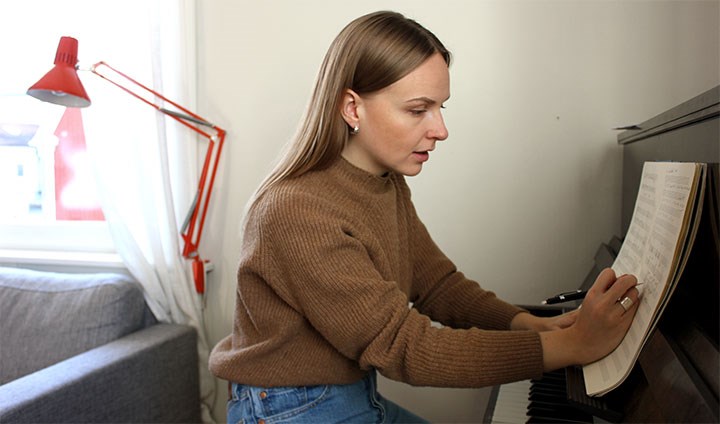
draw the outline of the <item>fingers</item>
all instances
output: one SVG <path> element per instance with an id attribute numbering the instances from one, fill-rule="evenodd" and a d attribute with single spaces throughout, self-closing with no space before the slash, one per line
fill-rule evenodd
<path id="1" fill-rule="evenodd" d="M 620 317 L 631 311 L 630 316 L 634 315 L 634 311 L 637 307 L 639 300 L 639 292 L 636 287 L 637 281 L 636 276 L 625 274 L 616 278 L 615 273 L 612 269 L 608 268 L 601 272 L 592 288 L 598 306 L 615 317 Z"/>
<path id="2" fill-rule="evenodd" d="M 610 302 L 613 302 L 614 300 L 621 299 L 626 292 L 637 284 L 637 279 L 632 275 L 624 274 L 617 278 L 615 276 L 615 272 L 610 268 L 606 268 L 600 273 L 592 287 L 591 290 L 596 292 L 596 295 L 599 295 L 603 297 L 607 296 Z"/>
<path id="3" fill-rule="evenodd" d="M 591 289 L 592 290 L 598 290 L 602 293 L 607 292 L 608 288 L 612 286 L 616 280 L 615 272 L 610 268 L 606 268 L 601 271 Z"/>
<path id="4" fill-rule="evenodd" d="M 578 314 L 578 310 L 572 310 L 574 311 L 567 312 L 555 317 L 552 322 L 552 329 L 559 329 L 566 328 L 572 325 L 576 322 Z"/>
<path id="5" fill-rule="evenodd" d="M 635 276 L 626 274 L 617 278 L 617 280 L 608 288 L 607 293 L 611 298 L 616 299 L 622 299 L 628 291 L 636 285 L 637 285 L 637 280 Z"/>

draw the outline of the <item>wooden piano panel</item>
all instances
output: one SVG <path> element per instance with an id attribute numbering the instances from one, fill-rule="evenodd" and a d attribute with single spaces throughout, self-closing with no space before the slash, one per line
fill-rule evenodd
<path id="1" fill-rule="evenodd" d="M 651 397 L 655 406 L 650 412 L 656 412 L 658 416 L 646 417 L 647 408 L 627 409 L 624 422 L 686 422 L 709 423 L 718 422 L 717 409 L 717 400 L 713 401 L 711 395 L 703 384 L 699 384 L 694 372 L 684 362 L 678 355 L 662 332 L 656 331 L 646 345 L 639 360 L 647 381 L 647 390 L 641 392 Z"/>

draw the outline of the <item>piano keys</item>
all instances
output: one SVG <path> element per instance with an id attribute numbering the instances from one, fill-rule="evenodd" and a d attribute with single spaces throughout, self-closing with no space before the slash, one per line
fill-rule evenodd
<path id="1" fill-rule="evenodd" d="M 503 424 L 508 424 L 524 422 L 528 420 L 527 411 L 528 408 L 527 403 L 531 387 L 531 380 L 524 380 L 499 386 L 497 390 L 491 398 L 484 422 Z"/>
<path id="2" fill-rule="evenodd" d="M 568 397 L 565 377 L 563 369 L 549 373 L 545 373 L 541 379 L 535 380 L 525 380 L 500 386 L 492 409 L 487 411 L 485 422 L 506 424 L 526 422 L 539 423 L 593 423 L 593 415 L 573 407 Z"/>

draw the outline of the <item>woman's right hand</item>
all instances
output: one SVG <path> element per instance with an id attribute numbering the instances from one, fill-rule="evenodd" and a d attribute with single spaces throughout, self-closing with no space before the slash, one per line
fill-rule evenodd
<path id="1" fill-rule="evenodd" d="M 616 278 L 614 271 L 608 268 L 602 271 L 587 294 L 577 315 L 575 322 L 569 327 L 559 330 L 540 333 L 543 349 L 544 368 L 547 371 L 571 365 L 584 365 L 602 358 L 614 350 L 621 342 L 628 330 L 636 313 L 639 301 L 639 292 L 635 287 L 637 280 L 633 275 L 626 275 Z M 626 310 L 619 302 L 627 296 L 633 302 Z"/>

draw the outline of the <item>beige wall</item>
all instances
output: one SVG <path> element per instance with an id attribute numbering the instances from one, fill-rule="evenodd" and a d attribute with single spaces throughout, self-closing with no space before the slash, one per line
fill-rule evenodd
<path id="1" fill-rule="evenodd" d="M 455 0 L 446 2 L 418 0 L 343 2 L 328 0 L 279 0 L 261 1 L 215 0 L 198 2 L 199 111 L 228 129 L 229 137 L 204 242 L 205 256 L 215 260 L 216 270 L 211 274 L 207 299 L 207 320 L 212 344 L 230 332 L 234 305 L 235 269 L 240 247 L 240 223 L 245 203 L 297 125 L 323 54 L 336 33 L 354 17 L 379 9 L 392 9 L 405 13 L 435 32 L 455 54 L 451 74 L 452 96 L 444 113 L 451 136 L 437 148 L 421 175 L 410 180 L 418 210 L 437 241 L 466 274 L 511 302 L 535 303 L 550 294 L 577 286 L 591 265 L 593 253 L 600 242 L 619 232 L 621 156 L 612 127 L 643 121 L 720 83 L 719 1 L 499 1 Z M 451 422 L 456 416 L 443 405 L 452 397 L 459 409 L 472 410 L 472 395 L 459 402 L 452 391 L 437 391 L 424 404 L 428 419 Z M 415 389 L 394 386 L 393 394 L 412 405 Z M 220 381 L 215 417 L 224 421 L 224 387 Z"/>

